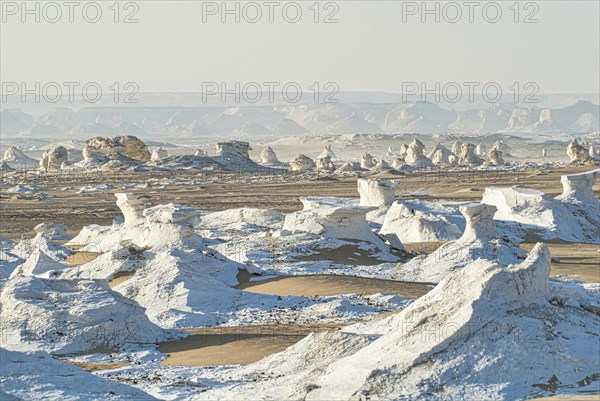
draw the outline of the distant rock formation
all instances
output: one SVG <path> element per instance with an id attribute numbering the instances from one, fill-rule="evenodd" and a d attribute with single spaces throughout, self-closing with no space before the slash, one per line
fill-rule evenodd
<path id="1" fill-rule="evenodd" d="M 8 172 L 12 172 L 16 170 L 13 168 L 8 164 L 4 161 L 2 161 L 1 166 L 1 171 L 4 173 Z"/>
<path id="2" fill-rule="evenodd" d="M 260 155 L 260 159 L 259 163 L 266 166 L 273 166 L 280 165 L 281 163 L 278 159 L 273 149 L 269 146 L 267 146 L 261 151 Z"/>
<path id="3" fill-rule="evenodd" d="M 544 148 L 542 150 L 542 157 L 545 157 L 543 158 L 547 157 L 547 150 L 548 149 Z"/>
<path id="4" fill-rule="evenodd" d="M 362 178 L 357 181 L 357 188 L 360 195 L 360 206 L 374 206 L 372 207 L 389 206 L 395 201 L 395 191 L 400 182 L 391 180 L 371 179 Z"/>
<path id="5" fill-rule="evenodd" d="M 98 156 L 109 159 L 117 159 L 123 156 L 130 159 L 141 161 L 150 161 L 151 155 L 146 144 L 141 140 L 134 136 L 127 136 L 105 137 L 95 137 L 87 140 L 82 152 L 85 160 L 88 160 Z"/>
<path id="6" fill-rule="evenodd" d="M 502 140 L 497 140 L 494 144 L 491 149 L 495 149 L 501 152 L 505 156 L 510 156 L 511 154 L 511 147 Z"/>
<path id="7" fill-rule="evenodd" d="M 407 152 L 405 158 L 405 162 L 410 165 L 414 167 L 432 167 L 433 165 L 432 161 L 423 154 L 425 146 L 422 142 L 415 138 L 408 147 Z"/>
<path id="8" fill-rule="evenodd" d="M 59 146 L 55 148 L 44 152 L 44 153 L 40 162 L 40 168 L 47 171 L 50 170 L 56 170 L 61 169 L 63 163 L 68 163 L 68 151 L 64 146 Z"/>
<path id="9" fill-rule="evenodd" d="M 301 154 L 298 154 L 289 162 L 289 166 L 292 171 L 304 171 L 316 169 L 316 165 L 314 161 L 305 155 Z"/>
<path id="10" fill-rule="evenodd" d="M 427 157 L 436 165 L 447 165 L 454 164 L 457 160 L 454 154 L 441 143 L 438 143 L 430 153 Z"/>
<path id="11" fill-rule="evenodd" d="M 326 157 L 321 157 L 317 159 L 316 166 L 317 169 L 322 170 L 329 171 L 333 171 L 337 169 L 337 167 L 332 161 L 330 156 L 324 156 Z"/>
<path id="12" fill-rule="evenodd" d="M 221 142 L 217 143 L 216 148 L 216 156 L 238 155 L 250 160 L 249 151 L 253 149 L 250 146 L 248 142 L 238 141 L 229 141 L 227 142 Z"/>
<path id="13" fill-rule="evenodd" d="M 592 171 L 576 174 L 561 176 L 561 181 L 563 188 L 563 192 L 556 199 L 572 203 L 592 203 L 597 205 L 598 201 L 593 191 L 593 186 L 600 175 L 600 168 Z"/>
<path id="14" fill-rule="evenodd" d="M 492 164 L 497 165 L 501 165 L 505 164 L 505 163 L 502 156 L 502 152 L 501 152 L 494 148 L 492 148 L 487 154 L 488 161 Z"/>
<path id="15" fill-rule="evenodd" d="M 354 162 L 350 161 L 345 163 L 336 170 L 336 173 L 353 172 L 364 171 L 359 162 Z"/>
<path id="16" fill-rule="evenodd" d="M 206 152 L 204 150 L 198 149 L 197 149 L 194 155 L 194 156 L 199 157 L 206 157 L 208 156 Z"/>
<path id="17" fill-rule="evenodd" d="M 168 158 L 168 152 L 161 147 L 158 147 L 153 150 L 151 157 L 151 161 L 154 161 L 166 158 L 167 156 Z"/>
<path id="18" fill-rule="evenodd" d="M 588 149 L 578 143 L 576 139 L 573 139 L 569 144 L 567 148 L 567 154 L 569 157 L 571 162 L 584 161 L 590 158 L 590 154 Z"/>
<path id="19" fill-rule="evenodd" d="M 475 152 L 477 155 L 482 157 L 486 155 L 487 154 L 487 150 L 485 145 L 483 143 L 479 143 L 476 148 Z"/>
<path id="20" fill-rule="evenodd" d="M 589 148 L 589 153 L 590 157 L 596 159 L 596 160 L 600 160 L 600 149 L 595 149 L 597 148 L 593 145 L 595 144 L 591 144 Z"/>
<path id="21" fill-rule="evenodd" d="M 6 162 L 10 164 L 36 164 L 39 162 L 32 158 L 28 157 L 25 153 L 15 146 L 10 146 L 5 152 L 2 161 Z"/>
<path id="22" fill-rule="evenodd" d="M 324 148 L 323 150 L 317 158 L 317 159 L 321 159 L 326 157 L 330 157 L 331 160 L 338 158 L 332 149 L 332 148 L 331 144 L 327 144 Z"/>
<path id="23" fill-rule="evenodd" d="M 408 149 L 408 145 L 406 144 L 402 144 L 399 150 L 400 156 L 405 156 L 407 153 Z"/>
<path id="24" fill-rule="evenodd" d="M 453 153 L 458 156 L 459 155 L 461 154 L 462 148 L 462 142 L 458 141 L 457 141 L 453 143 L 451 149 L 452 153 Z"/>
<path id="25" fill-rule="evenodd" d="M 374 167 L 376 163 L 373 157 L 373 156 L 366 152 L 362 154 L 360 166 L 361 164 L 361 168 L 368 169 L 370 169 Z"/>
<path id="26" fill-rule="evenodd" d="M 475 154 L 476 145 L 469 143 L 465 144 L 462 144 L 461 152 L 458 164 L 462 165 L 475 166 L 479 166 L 483 164 L 484 160 Z"/>

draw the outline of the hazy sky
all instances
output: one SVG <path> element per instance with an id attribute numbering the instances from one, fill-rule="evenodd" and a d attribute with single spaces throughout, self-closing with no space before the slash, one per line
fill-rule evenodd
<path id="1" fill-rule="evenodd" d="M 297 82 L 307 87 L 313 82 L 336 82 L 342 91 L 376 91 L 401 92 L 403 82 L 483 82 L 495 81 L 506 89 L 514 83 L 537 82 L 541 93 L 598 93 L 600 86 L 600 10 L 598 1 L 550 1 L 520 2 L 517 24 L 512 1 L 476 2 L 473 15 L 474 23 L 469 23 L 469 9 L 461 0 L 442 10 L 443 3 L 438 3 L 440 22 L 431 13 L 423 23 L 420 11 L 421 2 L 383 1 L 340 1 L 319 3 L 319 23 L 315 23 L 314 1 L 276 2 L 273 17 L 275 22 L 269 24 L 269 9 L 262 0 L 246 8 L 246 19 L 254 19 L 257 3 L 263 15 L 258 23 L 250 23 L 244 19 L 244 2 L 239 2 L 241 22 L 235 23 L 233 13 L 224 24 L 220 14 L 203 16 L 203 9 L 221 8 L 221 2 L 183 1 L 136 1 L 126 7 L 122 1 L 119 20 L 134 11 L 139 23 L 114 23 L 113 1 L 99 1 L 102 11 L 100 21 L 94 24 L 85 21 L 82 15 L 83 1 L 74 11 L 74 23 L 69 23 L 68 7 L 57 1 L 63 15 L 57 24 L 46 21 L 55 18 L 56 9 L 40 10 L 40 23 L 34 21 L 35 15 L 25 15 L 27 21 L 21 22 L 20 2 L 9 2 L 2 0 L 0 77 L 2 81 L 27 82 L 97 82 L 107 86 L 112 82 L 137 82 L 141 91 L 202 91 L 202 82 Z M 288 20 L 295 17 L 296 3 L 301 7 L 302 15 L 297 23 L 285 22 L 283 12 L 285 4 Z M 496 18 L 496 4 L 500 5 L 502 15 L 497 23 L 486 22 Z M 337 23 L 322 23 L 323 18 L 333 12 Z M 87 17 L 94 19 L 95 8 L 87 5 Z M 537 19 L 538 23 L 523 23 L 527 16 Z M 463 14 L 456 24 L 449 21 L 457 18 L 457 9 Z M 437 2 L 428 2 L 428 7 L 435 8 Z M 236 2 L 228 2 L 228 7 L 234 8 Z"/>

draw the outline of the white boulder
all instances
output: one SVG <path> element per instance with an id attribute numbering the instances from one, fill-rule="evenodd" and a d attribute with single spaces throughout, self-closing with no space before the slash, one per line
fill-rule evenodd
<path id="1" fill-rule="evenodd" d="M 153 149 L 151 156 L 151 161 L 156 161 L 168 157 L 168 152 L 161 147 L 160 147 Z"/>
<path id="2" fill-rule="evenodd" d="M 308 157 L 302 154 L 298 154 L 289 162 L 289 166 L 292 171 L 307 171 L 315 169 L 316 165 L 314 161 Z"/>
<path id="3" fill-rule="evenodd" d="M 567 154 L 569 157 L 571 162 L 584 161 L 590 158 L 590 154 L 588 149 L 578 143 L 574 138 L 569 144 L 567 148 Z"/>
<path id="4" fill-rule="evenodd" d="M 69 238 L 67 232 L 67 227 L 66 225 L 49 222 L 44 222 L 37 225 L 34 229 L 38 234 L 42 234 L 48 238 L 54 240 L 66 239 Z"/>
<path id="5" fill-rule="evenodd" d="M 40 168 L 47 171 L 50 170 L 57 170 L 61 169 L 63 164 L 66 163 L 68 164 L 68 152 L 66 148 L 62 146 L 58 146 L 50 150 L 45 151 L 40 162 Z"/>
<path id="6" fill-rule="evenodd" d="M 332 149 L 332 148 L 331 144 L 327 144 L 317 158 L 318 159 L 328 157 L 333 160 L 334 159 L 338 158 L 337 157 L 335 153 Z"/>
<path id="7" fill-rule="evenodd" d="M 461 145 L 461 151 L 458 163 L 461 165 L 472 166 L 479 166 L 483 164 L 484 160 L 475 154 L 475 145 L 470 143 L 466 143 Z"/>
<path id="8" fill-rule="evenodd" d="M 405 158 L 405 162 L 410 165 L 414 167 L 433 167 L 432 161 L 423 154 L 425 148 L 424 144 L 415 137 L 408 147 Z"/>
<path id="9" fill-rule="evenodd" d="M 375 179 L 370 179 L 362 178 L 357 181 L 357 188 L 360 195 L 360 206 L 364 206 L 379 207 L 384 205 L 389 206 L 394 202 L 396 189 L 400 185 L 398 181 Z"/>
<path id="10" fill-rule="evenodd" d="M 366 169 L 370 169 L 374 167 L 376 163 L 373 157 L 373 156 L 366 152 L 362 154 L 361 158 L 361 162 L 360 164 L 361 168 Z"/>

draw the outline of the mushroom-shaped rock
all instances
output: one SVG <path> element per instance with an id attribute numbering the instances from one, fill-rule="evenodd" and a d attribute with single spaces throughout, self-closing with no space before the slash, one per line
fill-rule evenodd
<path id="1" fill-rule="evenodd" d="M 360 164 L 362 168 L 366 169 L 370 169 L 374 167 L 376 163 L 375 162 L 373 156 L 366 152 L 362 154 L 361 158 L 361 162 Z"/>
<path id="2" fill-rule="evenodd" d="M 567 148 L 567 154 L 569 157 L 571 162 L 584 161 L 590 158 L 589 150 L 584 147 L 577 142 L 574 138 L 569 144 Z"/>
<path id="3" fill-rule="evenodd" d="M 124 225 L 128 226 L 138 224 L 143 222 L 143 217 L 144 203 L 136 194 L 132 193 L 115 193 L 117 200 L 116 204 L 120 209 L 124 217 Z"/>
<path id="4" fill-rule="evenodd" d="M 460 165 L 477 166 L 484 164 L 484 160 L 475 154 L 475 145 L 470 143 L 462 144 L 461 155 L 460 153 L 459 163 Z"/>
<path id="5" fill-rule="evenodd" d="M 167 151 L 162 148 L 163 147 L 158 147 L 153 150 L 151 157 L 151 161 L 154 161 L 166 158 L 168 155 Z"/>
<path id="6" fill-rule="evenodd" d="M 226 142 L 221 142 L 217 143 L 216 148 L 216 155 L 220 156 L 239 155 L 250 160 L 249 151 L 253 149 L 250 146 L 248 142 L 238 141 L 228 141 Z"/>
<path id="7" fill-rule="evenodd" d="M 337 166 L 333 163 L 330 156 L 326 156 L 324 157 L 318 158 L 316 164 L 316 168 L 319 170 L 332 171 L 336 170 Z"/>
<path id="8" fill-rule="evenodd" d="M 494 148 L 491 148 L 487 155 L 488 161 L 492 164 L 497 165 L 501 165 L 505 164 L 505 163 L 502 156 L 502 152 L 501 152 Z"/>
<path id="9" fill-rule="evenodd" d="M 330 157 L 330 159 L 335 159 L 337 158 L 336 155 L 332 149 L 332 148 L 331 144 L 326 144 L 323 150 L 317 158 L 318 159 L 324 158 L 326 157 Z"/>
<path id="10" fill-rule="evenodd" d="M 454 154 L 441 143 L 438 143 L 434 148 L 429 154 L 428 157 L 434 164 L 439 165 L 446 165 L 453 164 L 455 160 Z"/>
<path id="11" fill-rule="evenodd" d="M 592 171 L 577 174 L 561 176 L 561 181 L 563 188 L 563 193 L 556 198 L 560 200 L 573 203 L 590 203 L 595 204 L 598 208 L 598 201 L 593 191 L 593 186 L 600 175 L 600 168 Z"/>
<path id="12" fill-rule="evenodd" d="M 272 166 L 279 165 L 280 163 L 273 149 L 269 146 L 267 146 L 261 151 L 260 156 L 260 161 L 259 163 L 266 166 Z"/>
<path id="13" fill-rule="evenodd" d="M 63 239 L 67 238 L 67 226 L 62 224 L 55 223 L 49 222 L 44 222 L 37 225 L 34 229 L 37 233 L 40 233 L 53 240 Z"/>
<path id="14" fill-rule="evenodd" d="M 360 197 L 360 206 L 370 206 L 374 207 L 387 206 L 391 205 L 395 199 L 395 192 L 399 183 L 398 181 L 377 179 L 370 179 L 362 178 L 357 181 L 357 186 Z"/>
<path id="15" fill-rule="evenodd" d="M 298 154 L 289 162 L 289 166 L 292 171 L 306 171 L 315 169 L 316 165 L 314 161 L 310 158 L 302 154 Z"/>
<path id="16" fill-rule="evenodd" d="M 463 206 L 460 209 L 466 220 L 466 228 L 461 237 L 445 244 L 438 248 L 431 254 L 418 256 L 399 268 L 396 274 L 396 279 L 412 281 L 433 282 L 438 282 L 451 272 L 465 266 L 478 259 L 486 259 L 505 266 L 522 261 L 526 256 L 526 252 L 500 236 L 497 230 L 493 217 L 497 210 L 495 206 L 483 204 Z"/>
<path id="17" fill-rule="evenodd" d="M 61 169 L 63 163 L 68 163 L 68 152 L 66 148 L 62 146 L 58 146 L 51 150 L 45 151 L 40 162 L 40 168 L 43 170 L 54 170 Z"/>
<path id="18" fill-rule="evenodd" d="M 422 142 L 415 138 L 408 147 L 407 152 L 405 158 L 405 162 L 415 167 L 433 167 L 433 162 L 423 154 L 425 147 Z"/>

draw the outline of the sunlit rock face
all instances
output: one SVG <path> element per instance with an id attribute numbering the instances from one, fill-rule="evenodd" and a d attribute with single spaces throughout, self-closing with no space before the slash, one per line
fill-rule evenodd
<path id="1" fill-rule="evenodd" d="M 361 168 L 368 169 L 370 169 L 374 167 L 376 163 L 372 155 L 366 152 L 361 156 Z"/>
<path id="2" fill-rule="evenodd" d="M 501 165 L 505 164 L 505 163 L 502 156 L 502 152 L 501 152 L 496 149 L 490 149 L 490 150 L 487 155 L 487 156 L 489 163 L 496 165 Z"/>
<path id="3" fill-rule="evenodd" d="M 463 144 L 461 148 L 461 152 L 459 160 L 459 165 L 478 166 L 484 164 L 484 160 L 475 154 L 475 145 L 469 143 L 467 144 Z"/>
<path id="4" fill-rule="evenodd" d="M 574 138 L 567 147 L 567 154 L 569 157 L 571 162 L 580 161 L 584 161 L 590 158 L 590 154 L 588 149 L 581 145 Z"/>
<path id="5" fill-rule="evenodd" d="M 429 167 L 433 166 L 432 161 L 424 155 L 425 146 L 422 142 L 415 138 L 408 147 L 407 152 L 405 158 L 405 162 L 411 166 L 420 167 Z"/>
<path id="6" fill-rule="evenodd" d="M 314 161 L 310 158 L 302 154 L 298 154 L 289 162 L 289 166 L 292 171 L 306 171 L 315 169 L 316 165 Z"/>
<path id="7" fill-rule="evenodd" d="M 40 162 L 40 168 L 43 170 L 53 170 L 60 169 L 64 163 L 68 163 L 68 152 L 66 148 L 62 146 L 59 146 L 51 150 L 44 152 L 44 153 Z"/>
<path id="8" fill-rule="evenodd" d="M 151 161 L 154 161 L 166 158 L 167 156 L 168 158 L 168 152 L 161 147 L 157 147 L 159 148 L 154 149 L 151 156 Z"/>
<path id="9" fill-rule="evenodd" d="M 269 146 L 267 146 L 261 151 L 260 155 L 260 159 L 259 163 L 266 166 L 270 166 L 279 165 L 280 163 L 273 149 Z"/>
<path id="10" fill-rule="evenodd" d="M 90 159 L 96 156 L 102 156 L 110 159 L 122 156 L 132 159 L 142 161 L 150 161 L 151 155 L 146 144 L 135 136 L 117 136 L 115 137 L 96 137 L 88 139 L 83 149 L 83 155 L 85 159 Z"/>
<path id="11" fill-rule="evenodd" d="M 236 141 L 229 141 L 227 142 L 221 142 L 217 143 L 216 148 L 216 155 L 218 156 L 235 155 L 239 155 L 250 160 L 249 151 L 253 149 L 250 146 L 248 142 Z"/>
<path id="12" fill-rule="evenodd" d="M 360 197 L 360 206 L 369 206 L 378 207 L 384 205 L 389 206 L 394 202 L 396 189 L 399 183 L 398 181 L 375 179 L 359 179 L 357 182 L 358 190 Z"/>

